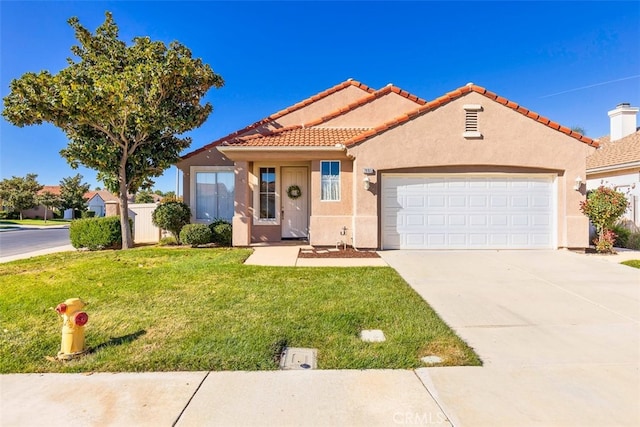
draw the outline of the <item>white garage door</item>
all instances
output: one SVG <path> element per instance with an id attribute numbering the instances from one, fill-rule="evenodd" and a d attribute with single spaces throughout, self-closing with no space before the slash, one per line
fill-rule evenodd
<path id="1" fill-rule="evenodd" d="M 554 247 L 555 219 L 556 212 L 553 180 L 551 176 L 500 175 L 472 176 L 459 174 L 437 175 L 408 175 L 382 174 L 382 217 L 383 249 L 538 249 Z"/>

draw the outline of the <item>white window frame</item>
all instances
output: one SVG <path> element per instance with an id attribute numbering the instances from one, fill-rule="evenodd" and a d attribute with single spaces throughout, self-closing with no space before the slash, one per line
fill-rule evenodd
<path id="1" fill-rule="evenodd" d="M 212 220 L 201 219 L 197 219 L 197 196 L 196 192 L 197 188 L 197 183 L 196 179 L 197 173 L 225 172 L 229 172 L 234 173 L 235 171 L 233 166 L 190 166 L 190 206 L 192 213 L 192 220 L 196 223 L 210 223 Z M 234 200 L 235 198 L 235 182 L 234 184 Z M 234 213 L 235 215 L 235 208 Z"/>
<path id="2" fill-rule="evenodd" d="M 253 195 L 253 216 L 255 225 L 280 225 L 281 209 L 279 188 L 281 184 L 280 167 L 273 164 L 254 164 L 254 179 L 255 179 L 253 187 L 254 188 Z M 260 170 L 264 168 L 273 168 L 275 172 L 275 219 L 270 219 L 260 218 Z"/>
<path id="3" fill-rule="evenodd" d="M 340 160 L 320 160 L 320 201 L 323 202 L 341 202 L 342 186 L 342 165 Z M 327 162 L 330 163 L 334 162 L 338 163 L 339 168 L 338 173 L 339 171 L 338 187 L 339 185 L 338 198 L 336 199 L 322 199 L 322 176 L 323 178 L 322 169 L 322 164 Z"/>

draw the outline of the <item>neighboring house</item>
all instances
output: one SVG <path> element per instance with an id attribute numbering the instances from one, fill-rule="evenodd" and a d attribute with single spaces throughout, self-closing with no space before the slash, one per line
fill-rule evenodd
<path id="1" fill-rule="evenodd" d="M 391 85 L 376 91 L 354 80 L 349 80 L 183 156 L 178 166 L 184 175 L 183 197 L 193 211 L 193 222 L 208 222 L 219 217 L 233 220 L 233 246 L 295 238 L 308 239 L 310 244 L 320 246 L 346 243 L 358 248 L 405 249 L 475 249 L 580 248 L 588 247 L 588 219 L 578 210 L 585 193 L 574 189 L 576 178 L 585 176 L 586 157 L 599 145 L 590 139 L 472 83 L 428 102 Z"/>
<path id="2" fill-rule="evenodd" d="M 640 226 L 640 132 L 637 127 L 637 119 L 638 107 L 631 107 L 627 102 L 619 105 L 613 110 L 608 112 L 611 130 L 610 135 L 597 140 L 601 147 L 587 158 L 587 189 L 591 190 L 603 185 L 613 188 L 626 194 L 629 201 L 629 208 L 625 214 L 625 219 L 632 221 L 636 226 Z"/>
<path id="3" fill-rule="evenodd" d="M 97 190 L 85 193 L 84 197 L 87 201 L 88 210 L 95 212 L 95 217 L 103 217 L 107 215 L 107 202 L 114 204 L 115 203 L 116 208 L 119 204 L 119 199 L 114 195 L 108 191 L 104 190 Z"/>
<path id="4" fill-rule="evenodd" d="M 23 218 L 32 218 L 30 219 L 38 218 L 43 219 L 46 211 L 46 219 L 54 219 L 54 210 L 49 209 L 42 205 L 38 205 L 37 207 L 22 211 Z M 42 190 L 39 190 L 37 194 L 40 195 L 46 192 L 49 192 L 55 195 L 60 196 L 61 193 L 60 186 L 43 186 Z"/>

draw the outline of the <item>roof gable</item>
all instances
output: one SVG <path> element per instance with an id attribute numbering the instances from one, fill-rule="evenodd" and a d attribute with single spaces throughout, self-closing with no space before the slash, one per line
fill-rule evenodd
<path id="1" fill-rule="evenodd" d="M 264 127 L 273 122 L 285 116 L 315 103 L 343 90 L 348 88 L 355 87 L 369 94 L 375 93 L 375 90 L 359 82 L 352 79 L 347 80 L 308 98 L 269 116 L 241 129 L 216 140 L 183 156 L 182 159 L 186 159 L 219 145 L 226 141 L 246 134 L 253 131 L 257 133 L 259 128 Z"/>
<path id="2" fill-rule="evenodd" d="M 508 107 L 521 114 L 546 126 L 570 136 L 586 144 L 594 147 L 598 147 L 598 143 L 592 139 L 563 126 L 519 105 L 481 87 L 471 84 L 465 86 L 450 92 L 412 111 L 401 115 L 390 121 L 380 125 L 353 138 L 345 142 L 346 146 L 354 145 L 362 142 L 369 138 L 386 131 L 403 123 L 441 107 L 473 91 L 482 95 L 498 103 Z"/>

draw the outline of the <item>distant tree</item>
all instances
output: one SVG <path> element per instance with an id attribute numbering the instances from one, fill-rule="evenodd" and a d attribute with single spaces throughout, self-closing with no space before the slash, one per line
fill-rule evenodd
<path id="1" fill-rule="evenodd" d="M 149 191 L 145 190 L 141 190 L 136 193 L 135 198 L 135 203 L 153 203 L 154 201 L 153 193 Z"/>
<path id="2" fill-rule="evenodd" d="M 159 196 L 164 196 L 164 193 L 160 190 L 155 190 L 153 193 Z"/>
<path id="3" fill-rule="evenodd" d="M 168 191 L 163 194 L 162 193 L 163 198 L 169 199 L 172 200 L 177 200 L 176 195 L 174 191 Z"/>
<path id="4" fill-rule="evenodd" d="M 130 46 L 118 39 L 118 27 L 108 11 L 105 20 L 93 34 L 81 25 L 75 16 L 69 20 L 79 44 L 70 49 L 79 60 L 68 59 L 69 66 L 54 75 L 45 70 L 37 74 L 30 72 L 11 82 L 9 95 L 4 98 L 3 116 L 14 125 L 23 126 L 49 122 L 63 130 L 69 141 L 68 146 L 60 152 L 74 169 L 81 164 L 98 171 L 98 177 L 108 189 L 119 195 L 123 250 L 133 246 L 131 230 L 128 224 L 128 194 L 152 186 L 151 178 L 160 176 L 163 171 L 179 160 L 180 153 L 190 145 L 191 139 L 176 137 L 200 126 L 213 110 L 209 102 L 201 106 L 200 101 L 211 87 L 222 87 L 224 80 L 199 59 L 194 59 L 190 50 L 179 42 L 172 42 L 168 47 L 161 41 L 152 41 L 147 37 L 136 37 Z"/>
<path id="5" fill-rule="evenodd" d="M 580 126 L 573 126 L 570 130 L 581 134 L 582 135 L 586 135 L 586 129 Z"/>
<path id="6" fill-rule="evenodd" d="M 102 189 L 101 187 L 97 186 L 94 188 L 94 191 L 101 191 Z"/>
<path id="7" fill-rule="evenodd" d="M 83 196 L 89 191 L 90 185 L 87 183 L 82 183 L 83 175 L 77 174 L 73 177 L 69 177 L 63 178 L 60 182 L 60 186 L 61 192 L 60 197 L 62 202 L 60 206 L 63 210 L 69 209 L 73 209 L 73 213 L 72 218 L 75 218 L 75 211 L 78 210 L 83 211 L 87 209 L 87 199 Z"/>
<path id="8" fill-rule="evenodd" d="M 20 219 L 23 220 L 22 211 L 38 206 L 37 193 L 44 187 L 37 182 L 37 174 L 27 174 L 25 178 L 13 176 L 11 179 L 6 178 L 0 181 L 0 199 L 2 199 L 4 204 L 14 211 L 18 211 L 20 215 Z"/>
<path id="9" fill-rule="evenodd" d="M 49 191 L 46 191 L 38 195 L 37 199 L 39 203 L 45 207 L 44 219 L 45 223 L 47 220 L 47 210 L 52 210 L 55 208 L 59 208 L 62 204 L 62 199 L 57 195 Z"/>

